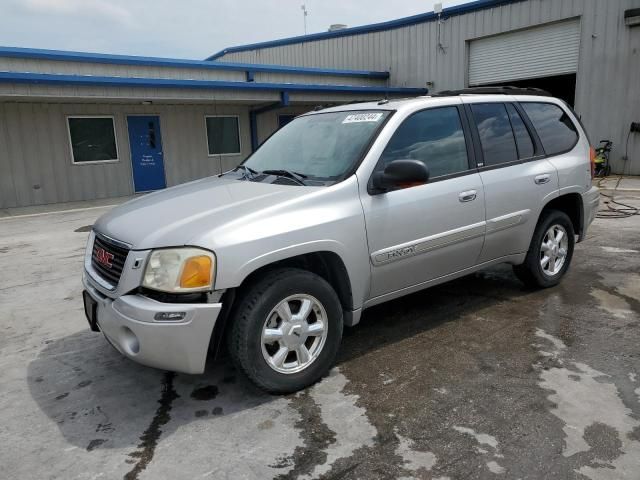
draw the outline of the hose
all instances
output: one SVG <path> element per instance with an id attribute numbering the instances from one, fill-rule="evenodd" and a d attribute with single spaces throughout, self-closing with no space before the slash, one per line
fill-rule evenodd
<path id="1" fill-rule="evenodd" d="M 605 204 L 607 206 L 607 210 L 602 210 L 597 213 L 595 217 L 606 219 L 625 218 L 640 214 L 640 208 L 635 207 L 619 202 L 615 200 L 615 195 L 623 177 L 622 176 L 617 179 L 616 184 L 611 195 L 600 192 L 600 195 L 609 199 Z M 603 178 L 598 181 L 598 188 L 601 188 L 601 184 L 604 179 Z M 617 205 L 617 207 L 612 207 L 611 204 Z"/>

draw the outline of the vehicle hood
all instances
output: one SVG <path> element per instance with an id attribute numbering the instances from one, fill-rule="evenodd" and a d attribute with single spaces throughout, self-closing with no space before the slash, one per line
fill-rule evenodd
<path id="1" fill-rule="evenodd" d="M 98 232 L 131 245 L 133 249 L 140 250 L 162 247 L 190 245 L 196 245 L 193 240 L 233 222 L 241 222 L 243 217 L 256 216 L 260 211 L 274 208 L 311 194 L 323 187 L 313 187 L 271 184 L 216 177 L 206 178 L 142 196 L 115 208 L 99 218 L 93 228 Z"/>

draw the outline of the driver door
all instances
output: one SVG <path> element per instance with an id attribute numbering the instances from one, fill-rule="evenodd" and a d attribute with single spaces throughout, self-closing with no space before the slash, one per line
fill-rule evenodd
<path id="1" fill-rule="evenodd" d="M 483 188 L 480 176 L 473 165 L 473 149 L 470 137 L 463 126 L 466 122 L 461 106 L 446 106 L 427 109 L 411 114 L 396 130 L 382 154 L 376 169 L 381 171 L 391 161 L 401 159 L 416 159 L 425 163 L 430 173 L 429 181 L 423 185 L 376 194 L 362 195 L 372 273 L 369 301 L 392 294 L 476 265 L 482 247 L 485 233 L 485 213 Z"/>

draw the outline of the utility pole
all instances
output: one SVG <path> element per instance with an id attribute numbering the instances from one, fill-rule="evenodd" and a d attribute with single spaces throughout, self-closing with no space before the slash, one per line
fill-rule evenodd
<path id="1" fill-rule="evenodd" d="M 301 9 L 303 12 L 304 29 L 304 33 L 306 36 L 307 32 L 307 20 L 308 12 L 304 3 L 301 5 Z"/>

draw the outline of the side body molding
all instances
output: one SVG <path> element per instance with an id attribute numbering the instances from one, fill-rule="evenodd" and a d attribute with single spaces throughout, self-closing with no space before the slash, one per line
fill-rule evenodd
<path id="1" fill-rule="evenodd" d="M 486 227 L 486 222 L 482 221 L 471 225 L 426 237 L 413 241 L 379 250 L 371 254 L 371 260 L 374 265 L 381 265 L 385 264 L 438 249 L 447 246 L 484 235 Z"/>

